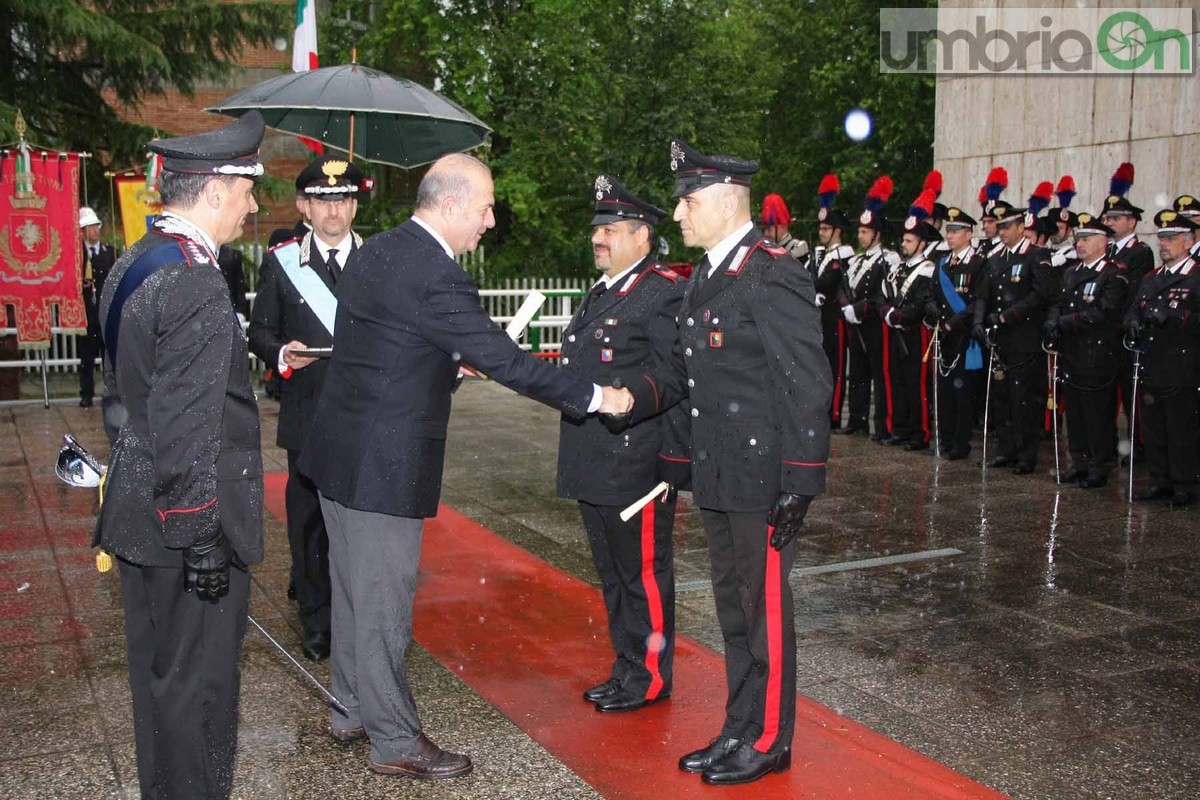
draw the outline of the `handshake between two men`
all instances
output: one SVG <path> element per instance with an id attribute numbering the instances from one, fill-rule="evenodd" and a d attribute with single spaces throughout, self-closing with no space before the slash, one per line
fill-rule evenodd
<path id="1" fill-rule="evenodd" d="M 782 550 L 798 535 L 812 500 L 811 496 L 781 492 L 768 516 L 768 524 L 771 528 L 770 543 L 775 550 Z M 631 392 L 616 379 L 613 386 L 601 386 L 603 398 L 597 412 L 602 424 L 614 435 L 623 432 L 631 423 L 634 398 Z"/>

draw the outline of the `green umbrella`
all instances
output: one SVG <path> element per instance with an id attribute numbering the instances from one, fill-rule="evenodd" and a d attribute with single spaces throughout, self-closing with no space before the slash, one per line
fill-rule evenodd
<path id="1" fill-rule="evenodd" d="M 435 92 L 409 80 L 397 78 L 357 64 L 350 64 L 285 75 L 265 81 L 235 94 L 205 110 L 236 117 L 253 109 L 261 112 L 267 127 L 308 138 L 371 162 L 409 168 L 427 164 L 448 153 L 467 151 L 485 142 L 491 128 L 462 107 Z"/>

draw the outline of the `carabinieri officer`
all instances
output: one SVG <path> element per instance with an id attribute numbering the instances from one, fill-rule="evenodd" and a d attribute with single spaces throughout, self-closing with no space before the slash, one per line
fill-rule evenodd
<path id="1" fill-rule="evenodd" d="M 596 417 L 579 419 L 564 414 L 561 420 L 557 487 L 559 496 L 577 499 L 602 588 L 615 661 L 607 678 L 583 694 L 601 712 L 632 711 L 671 695 L 674 648 L 674 580 L 672 534 L 676 503 L 676 491 L 648 504 L 626 523 L 619 513 L 665 478 L 675 488 L 690 489 L 690 461 L 686 446 L 689 419 L 679 404 L 663 414 L 613 434 Z M 603 275 L 586 296 L 563 333 L 562 369 L 602 385 L 626 381 L 669 358 L 676 338 L 676 318 L 685 283 L 682 277 L 650 256 L 657 243 L 655 228 L 666 212 L 636 197 L 610 175 L 599 175 L 594 182 L 595 214 L 591 222 L 594 262 Z"/>

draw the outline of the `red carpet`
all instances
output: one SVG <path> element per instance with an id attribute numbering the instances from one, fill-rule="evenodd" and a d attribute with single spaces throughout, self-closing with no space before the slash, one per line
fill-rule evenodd
<path id="1" fill-rule="evenodd" d="M 437 518 L 427 521 L 415 621 L 415 639 L 479 694 L 607 798 L 617 798 L 844 798 L 892 800 L 899 798 L 1003 799 L 999 794 L 800 695 L 791 771 L 746 786 L 723 788 L 704 786 L 698 776 L 681 773 L 675 765 L 680 754 L 703 745 L 718 732 L 723 717 L 724 675 L 722 656 L 686 637 L 678 636 L 673 698 L 634 714 L 601 715 L 580 699 L 580 691 L 605 674 L 611 660 L 602 601 L 597 590 L 551 566 L 444 505 Z M 285 474 L 266 475 L 266 501 L 269 512 L 283 520 Z"/>

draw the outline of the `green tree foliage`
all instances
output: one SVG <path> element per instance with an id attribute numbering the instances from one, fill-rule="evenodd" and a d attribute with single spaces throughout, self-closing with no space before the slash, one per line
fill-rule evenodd
<path id="1" fill-rule="evenodd" d="M 92 186 L 101 186 L 100 173 L 111 164 L 121 168 L 142 159 L 147 142 L 157 131 L 122 119 L 119 112 L 136 107 L 146 96 L 161 95 L 174 88 L 189 96 L 200 82 L 224 78 L 244 46 L 270 42 L 291 29 L 292 7 L 268 0 L 213 2 L 202 0 L 3 0 L 0 6 L 0 95 L 0 140 L 13 141 L 15 111 L 19 107 L 28 125 L 27 139 L 39 145 L 94 153 Z"/>
<path id="2" fill-rule="evenodd" d="M 862 0 L 576 0 L 331 0 L 329 18 L 322 17 L 322 62 L 348 61 L 352 44 L 361 63 L 432 86 L 485 120 L 494 131 L 486 158 L 495 170 L 498 229 L 487 238 L 489 275 L 587 275 L 592 271 L 588 239 L 592 180 L 598 172 L 610 172 L 643 197 L 672 211 L 668 141 L 678 135 L 707 152 L 726 152 L 761 160 L 763 169 L 755 183 L 755 202 L 771 190 L 784 195 L 797 218 L 811 219 L 815 213 L 817 183 L 826 171 L 838 171 L 845 189 L 842 205 L 853 214 L 872 179 L 887 171 L 898 183 L 891 209 L 897 215 L 915 195 L 932 161 L 933 88 L 931 79 L 878 74 L 878 8 L 887 3 Z M 841 129 L 845 113 L 858 106 L 874 115 L 875 132 L 865 143 L 852 143 Z M 671 260 L 691 260 L 697 254 L 683 250 L 676 226 L 668 221 L 659 230 L 673 243 Z M 361 35 L 327 20 L 347 18 L 368 24 Z"/>

